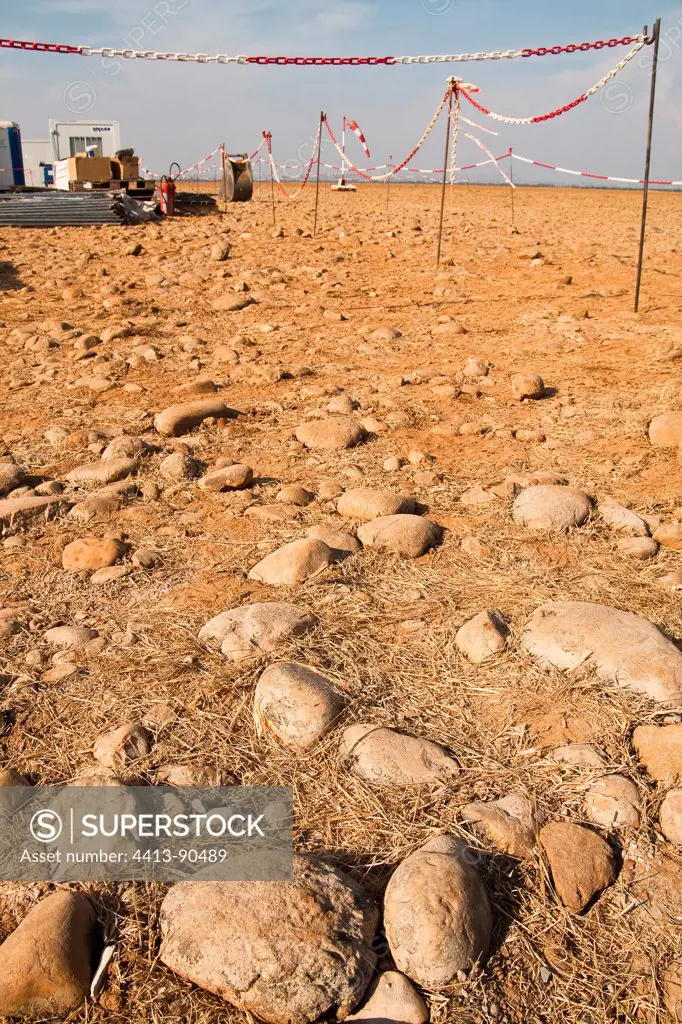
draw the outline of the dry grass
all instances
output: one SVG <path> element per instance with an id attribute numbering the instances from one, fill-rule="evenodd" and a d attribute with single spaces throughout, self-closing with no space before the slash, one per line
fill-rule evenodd
<path id="1" fill-rule="evenodd" d="M 49 246 L 78 256 L 94 251 L 94 266 L 81 271 L 85 295 L 69 302 L 60 297 L 75 273 L 57 279 L 36 232 L 2 234 L 22 276 L 35 267 L 35 293 L 14 293 L 4 316 L 10 357 L 4 384 L 6 446 L 22 464 L 56 477 L 92 457 L 85 449 L 54 449 L 42 437 L 49 423 L 141 433 L 163 449 L 145 461 L 144 478 L 164 483 L 157 472 L 164 446 L 151 431 L 149 414 L 178 399 L 174 388 L 199 371 L 229 385 L 229 402 L 247 414 L 223 432 L 207 427 L 192 436 L 192 452 L 207 464 L 221 454 L 242 458 L 256 469 L 255 501 L 271 502 L 281 481 L 314 485 L 324 478 L 392 486 L 413 494 L 448 528 L 443 547 L 414 563 L 369 550 L 300 587 L 275 590 L 249 583 L 247 570 L 268 552 L 316 523 L 339 523 L 333 503 L 316 502 L 280 525 L 242 516 L 244 498 L 200 494 L 190 483 L 85 526 L 61 518 L 26 533 L 27 546 L 0 550 L 0 605 L 29 600 L 35 612 L 30 629 L 4 643 L 0 708 L 12 723 L 1 740 L 3 762 L 27 773 L 35 784 L 65 783 L 92 768 L 94 739 L 120 721 L 142 719 L 154 733 L 154 749 L 124 781 L 152 784 L 164 764 L 189 764 L 210 770 L 223 783 L 292 785 L 296 809 L 296 843 L 300 850 L 323 851 L 380 898 L 393 867 L 411 850 L 442 830 L 458 832 L 481 851 L 480 863 L 496 909 L 491 959 L 481 971 L 450 993 L 428 994 L 434 1023 L 616 1024 L 662 1021 L 658 978 L 673 953 L 680 953 L 680 916 L 655 923 L 635 903 L 624 879 L 607 891 L 585 915 L 570 916 L 552 892 L 551 879 L 540 857 L 524 864 L 498 854 L 464 829 L 459 811 L 469 801 L 525 792 L 543 817 L 584 821 L 583 793 L 596 774 L 554 763 L 550 749 L 573 738 L 596 742 L 609 764 L 637 781 L 645 803 L 638 833 L 614 830 L 608 835 L 620 857 L 657 848 L 680 862 L 655 829 L 659 794 L 632 755 L 631 728 L 671 710 L 598 682 L 585 670 L 564 674 L 538 669 L 519 642 L 528 615 L 546 599 L 598 601 L 644 614 L 673 637 L 682 637 L 679 597 L 655 582 L 662 573 L 679 567 L 679 555 L 666 550 L 650 565 L 625 560 L 597 515 L 583 529 L 555 537 L 532 535 L 512 522 L 508 500 L 467 508 L 459 494 L 476 482 L 487 484 L 526 469 L 553 469 L 597 496 L 626 496 L 638 510 L 671 519 L 678 499 L 677 467 L 669 455 L 648 449 L 642 429 L 653 413 L 675 405 L 682 397 L 669 363 L 659 358 L 676 343 L 679 278 L 656 277 L 657 307 L 635 321 L 626 298 L 587 298 L 597 287 L 616 292 L 631 280 L 629 265 L 611 254 L 632 251 L 632 197 L 605 194 L 600 199 L 606 238 L 591 238 L 597 197 L 522 192 L 517 203 L 521 236 L 507 236 L 505 195 L 499 190 L 462 190 L 448 251 L 456 255 L 436 284 L 452 294 L 432 294 L 433 190 L 396 187 L 393 225 L 403 232 L 388 240 L 373 193 L 361 190 L 362 247 L 350 247 L 337 238 L 349 226 L 343 199 L 324 195 L 323 248 L 290 232 L 310 211 L 280 212 L 288 230 L 283 242 L 270 239 L 267 205 L 259 203 L 216 220 L 166 224 L 161 231 L 139 232 L 146 255 L 134 262 L 119 255 L 134 234 L 116 230 L 48 236 Z M 457 782 L 436 792 L 382 793 L 346 772 L 337 755 L 337 732 L 303 758 L 255 735 L 251 708 L 255 682 L 267 659 L 254 659 L 234 666 L 196 641 L 198 630 L 213 613 L 252 600 L 291 600 L 316 610 L 321 624 L 278 654 L 323 669 L 350 698 L 343 722 L 384 722 L 446 744 L 463 767 Z M 243 1016 L 158 964 L 157 916 L 164 886 L 128 884 L 90 886 L 117 946 L 105 999 L 67 1019 L 216 1024 Z M 53 381 L 13 346 L 8 330 L 28 322 L 65 317 L 85 332 L 131 317 L 136 337 L 112 341 L 103 350 L 126 357 L 137 343 L 154 343 L 166 358 L 127 372 L 142 393 L 118 387 L 96 396 L 80 387 L 64 389 L 87 372 L 55 353 Z M 343 386 L 362 403 L 362 413 L 389 420 L 391 412 L 405 415 L 364 447 L 329 457 L 301 452 L 291 436 L 303 416 L 320 414 L 328 397 L 305 389 Z M 105 586 L 62 572 L 59 553 L 67 541 L 84 534 L 123 531 L 133 547 L 145 542 L 162 551 L 163 565 Z M 79 672 L 52 687 L 39 682 L 42 669 L 26 664 L 29 651 L 48 651 L 40 636 L 57 621 L 91 623 L 107 639 L 99 655 L 76 656 Z M 453 644 L 458 626 L 486 606 L 500 608 L 511 619 L 512 636 L 508 652 L 475 668 Z M 218 314 L 209 305 L 220 264 L 206 264 L 207 245 L 231 227 L 232 259 L 224 266 L 259 296 L 259 305 L 242 314 Z M 430 391 L 429 366 L 458 378 L 459 368 L 470 353 L 490 358 L 494 368 L 478 396 L 443 399 Z M 264 375 L 231 380 L 209 355 L 216 343 L 247 333 L 263 354 L 253 365 Z M 534 404 L 511 403 L 507 374 L 523 366 L 539 370 L 559 396 Z M 421 484 L 411 468 L 388 476 L 380 467 L 387 456 L 417 448 L 432 453 L 442 480 Z M 671 200 L 655 196 L 652 257 L 662 268 L 680 217 Z M 0 885 L 0 924 L 7 932 L 26 911 L 26 893 Z M 95 268 L 104 263 L 132 306 L 104 307 Z M 472 438 L 431 433 L 433 426 L 477 420 L 493 429 Z M 366 347 L 367 325 L 394 322 L 404 333 L 396 342 Z M 535 446 L 502 435 L 514 427 L 542 428 L 548 443 Z M 468 326 L 467 336 L 432 333 L 438 317 L 447 312 Z M 189 334 L 209 341 L 193 368 L 176 339 Z M 491 549 L 483 560 L 462 553 L 459 540 L 472 532 Z M 296 312 L 313 297 L 316 303 L 346 312 L 348 321 L 326 321 L 320 311 Z M 270 290 L 265 268 L 281 267 L 289 286 Z M 548 261 L 539 268 L 517 258 L 537 245 Z M 144 284 L 160 268 L 174 283 L 169 288 Z M 560 321 L 560 314 L 589 308 L 591 319 Z M 422 370 L 422 383 L 401 386 L 397 378 Z M 391 962 L 381 935 L 376 938 L 381 967 Z M 577 412 L 568 416 L 560 402 L 569 395 Z M 571 272 L 577 284 L 564 288 L 557 279 Z M 425 228 L 415 234 L 409 225 L 416 214 Z"/>

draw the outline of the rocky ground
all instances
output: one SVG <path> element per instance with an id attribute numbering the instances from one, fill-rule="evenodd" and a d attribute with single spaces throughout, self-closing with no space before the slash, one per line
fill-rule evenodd
<path id="1" fill-rule="evenodd" d="M 647 269 L 640 315 L 631 312 L 640 199 L 635 193 L 518 189 L 513 232 L 506 189 L 458 188 L 449 199 L 443 264 L 435 268 L 436 188 L 403 186 L 373 187 L 338 195 L 323 187 L 318 235 L 311 238 L 313 189 L 272 216 L 267 188 L 248 206 L 143 228 L 0 230 L 0 529 L 0 783 L 274 784 L 294 787 L 297 857 L 295 883 L 0 885 L 0 1013 L 34 1012 L 41 1020 L 211 1023 L 255 1016 L 279 1024 L 354 1014 L 357 1020 L 539 1023 L 682 1020 L 682 506 L 679 448 L 682 411 L 681 214 L 677 195 L 652 195 Z M 99 994 L 86 1002 L 103 928 L 114 949 Z"/>

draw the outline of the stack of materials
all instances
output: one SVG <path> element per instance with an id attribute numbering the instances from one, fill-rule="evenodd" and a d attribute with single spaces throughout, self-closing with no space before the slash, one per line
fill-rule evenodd
<path id="1" fill-rule="evenodd" d="M 112 192 L 82 192 L 76 193 L 51 191 L 0 195 L 0 226 L 46 227 L 61 226 L 102 225 L 106 224 L 119 225 L 124 222 L 122 211 L 112 208 L 115 196 Z"/>

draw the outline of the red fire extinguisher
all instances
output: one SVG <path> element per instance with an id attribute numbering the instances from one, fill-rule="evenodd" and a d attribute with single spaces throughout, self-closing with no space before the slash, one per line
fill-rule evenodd
<path id="1" fill-rule="evenodd" d="M 161 212 L 167 216 L 174 216 L 175 212 L 175 201 L 176 187 L 173 180 L 164 175 L 161 179 L 159 187 L 160 199 L 159 203 Z"/>

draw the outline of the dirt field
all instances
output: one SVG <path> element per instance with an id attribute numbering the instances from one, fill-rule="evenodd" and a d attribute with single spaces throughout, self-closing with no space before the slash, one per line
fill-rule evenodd
<path id="1" fill-rule="evenodd" d="M 642 614 L 678 641 L 682 638 L 680 591 L 661 578 L 682 569 L 681 552 L 665 545 L 649 560 L 629 558 L 595 507 L 610 495 L 654 524 L 682 522 L 678 452 L 649 445 L 646 426 L 658 413 L 682 408 L 682 210 L 679 195 L 653 194 L 640 315 L 632 314 L 640 203 L 638 193 L 519 188 L 512 233 L 507 189 L 461 186 L 448 195 L 443 264 L 435 268 L 438 188 L 405 186 L 377 186 L 339 195 L 322 186 L 317 238 L 310 237 L 314 186 L 275 214 L 284 236 L 274 237 L 268 185 L 252 204 L 219 214 L 136 228 L 0 229 L 0 453 L 26 470 L 28 487 L 61 480 L 69 503 L 83 501 L 87 489 L 64 480 L 69 470 L 97 460 L 111 439 L 125 433 L 153 446 L 140 457 L 136 492 L 85 522 L 66 513 L 7 527 L 0 553 L 0 607 L 18 608 L 18 630 L 0 641 L 1 768 L 15 768 L 36 785 L 61 784 L 99 769 L 91 750 L 98 736 L 125 722 L 142 721 L 152 735 L 151 752 L 117 771 L 124 781 L 155 784 L 167 765 L 188 765 L 223 783 L 293 785 L 298 849 L 323 853 L 380 901 L 397 863 L 434 835 L 450 831 L 477 847 L 495 918 L 490 955 L 481 967 L 442 992 L 425 992 L 433 1022 L 663 1022 L 663 971 L 682 950 L 682 849 L 661 835 L 657 812 L 666 788 L 649 776 L 630 743 L 636 725 L 680 722 L 679 710 L 598 679 L 588 664 L 566 673 L 537 664 L 520 641 L 529 615 L 545 601 L 589 601 Z M 158 961 L 161 884 L 84 885 L 110 920 L 116 949 L 103 993 L 67 1020 L 210 1024 L 245 1016 L 172 972 Z M 429 519 L 445 528 L 443 542 L 416 560 L 369 547 L 300 584 L 274 587 L 247 578 L 261 558 L 320 523 L 355 532 L 359 522 L 341 519 L 324 483 L 387 488 L 415 498 Z M 555 893 L 545 854 L 513 859 L 462 820 L 463 804 L 525 793 L 541 822 L 569 820 L 596 830 L 614 849 L 618 878 L 582 913 L 570 913 Z M 349 699 L 340 724 L 304 755 L 294 753 L 253 727 L 253 692 L 265 665 L 287 658 L 323 671 Z M 463 771 L 446 785 L 397 791 L 358 779 L 339 758 L 339 733 L 354 721 L 386 725 L 436 741 L 452 752 Z M 316 612 L 318 628 L 271 654 L 236 665 L 198 640 L 199 629 L 218 612 L 256 601 L 287 601 Z M 586 492 L 596 504 L 584 526 L 566 531 L 533 531 L 513 519 L 514 480 L 543 470 Z M 585 812 L 584 793 L 599 777 L 616 771 L 636 782 L 642 803 L 640 827 L 599 827 Z M 357 405 L 347 415 L 369 423 L 367 442 L 343 451 L 307 450 L 294 436 L 299 424 L 328 416 L 329 400 L 346 394 Z M 192 479 L 168 480 L 158 466 L 172 452 L 185 452 L 207 467 L 223 456 L 252 467 L 255 481 L 246 489 L 210 494 Z M 62 566 L 62 550 L 78 537 L 110 535 L 123 543 L 128 574 L 100 585 Z M 238 418 L 206 424 L 179 439 L 159 436 L 152 419 L 167 406 L 193 400 L 207 377 Z M 477 666 L 458 652 L 454 636 L 462 624 L 487 607 L 504 613 L 511 632 L 506 648 Z M 0 884 L 0 938 L 7 934 L 51 886 Z M 42 636 L 56 624 L 92 626 L 103 642 L 56 655 Z M 551 751 L 570 742 L 590 743 L 604 755 L 601 769 L 557 762 Z M 259 516 L 247 509 L 272 503 L 285 484 L 300 484 L 316 496 L 309 504 Z M 509 380 L 517 372 L 541 374 L 545 396 L 519 402 Z M 491 364 L 488 375 L 467 379 L 461 371 L 471 355 Z M 143 546 L 160 554 L 156 565 L 142 568 L 130 556 Z M 256 300 L 238 312 L 214 307 L 223 296 Z M 114 337 L 85 349 L 77 339 L 109 329 Z M 393 964 L 381 932 L 375 944 L 381 970 Z M 216 242 L 231 246 L 224 262 L 211 257 Z M 401 336 L 371 337 L 386 324 Z M 391 456 L 403 461 L 395 471 L 382 468 Z"/>

